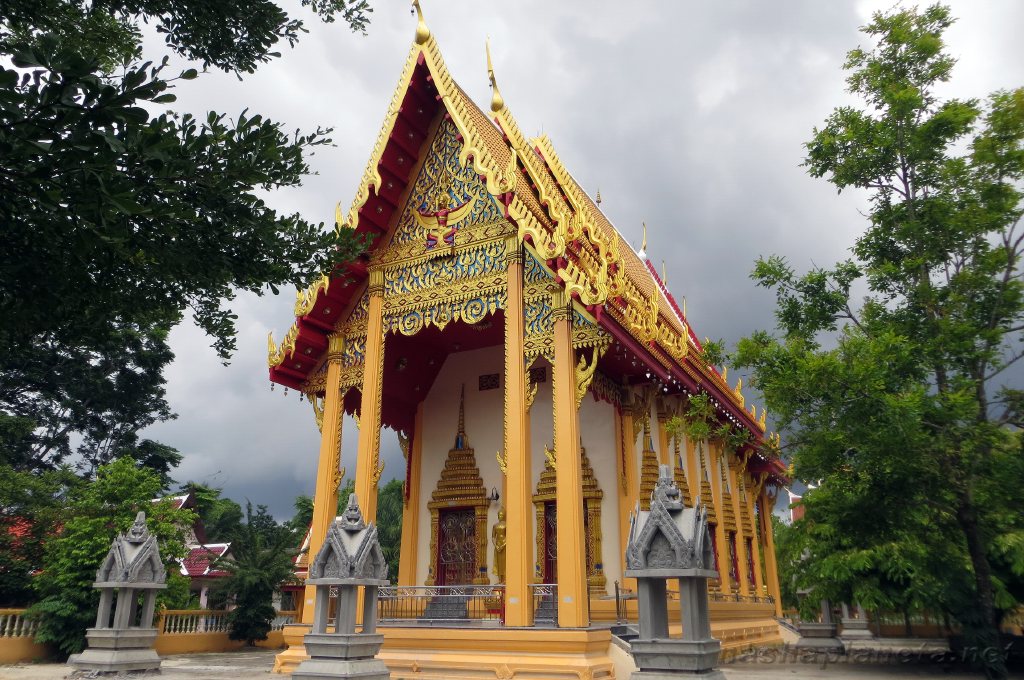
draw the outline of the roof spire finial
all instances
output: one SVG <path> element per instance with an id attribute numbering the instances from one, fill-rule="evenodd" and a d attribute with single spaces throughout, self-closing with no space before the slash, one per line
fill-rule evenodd
<path id="1" fill-rule="evenodd" d="M 643 233 L 642 244 L 640 249 L 637 254 L 642 261 L 647 259 L 646 251 L 647 247 L 647 230 L 646 223 L 644 222 L 642 223 Z"/>
<path id="2" fill-rule="evenodd" d="M 661 273 L 662 283 L 667 290 L 668 284 L 666 266 L 665 260 L 663 258 L 662 263 L 662 271 Z"/>
<path id="3" fill-rule="evenodd" d="M 682 298 L 682 307 L 683 317 L 685 318 L 687 317 L 686 304 L 686 298 L 685 294 Z"/>
<path id="4" fill-rule="evenodd" d="M 600 190 L 599 187 L 596 194 L 595 201 L 597 206 L 600 206 L 602 199 Z"/>
<path id="5" fill-rule="evenodd" d="M 412 0 L 412 5 L 417 15 L 418 21 L 415 36 L 415 43 L 423 45 L 430 37 L 430 31 L 425 22 L 419 0 Z"/>
<path id="6" fill-rule="evenodd" d="M 461 388 L 459 407 L 458 424 L 458 430 L 455 443 L 455 450 L 463 450 L 468 448 L 468 438 L 465 432 L 465 414 L 464 410 L 465 396 L 465 385 L 463 384 Z"/>
<path id="7" fill-rule="evenodd" d="M 488 74 L 489 81 L 492 92 L 491 108 L 492 112 L 496 113 L 500 111 L 504 108 L 504 102 L 497 84 L 490 51 L 490 42 L 488 37 L 485 44 Z"/>

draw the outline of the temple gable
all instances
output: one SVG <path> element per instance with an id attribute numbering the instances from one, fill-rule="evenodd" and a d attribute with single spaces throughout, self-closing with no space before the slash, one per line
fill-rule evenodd
<path id="1" fill-rule="evenodd" d="M 446 248 L 452 245 L 455 234 L 461 229 L 505 220 L 501 210 L 471 167 L 460 164 L 459 155 L 462 145 L 455 125 L 446 118 L 439 126 L 398 223 L 392 241 L 393 245 L 419 241 L 426 248 Z"/>

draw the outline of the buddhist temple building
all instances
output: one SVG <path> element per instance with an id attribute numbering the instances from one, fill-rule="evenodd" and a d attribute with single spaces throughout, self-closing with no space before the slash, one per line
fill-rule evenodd
<path id="1" fill-rule="evenodd" d="M 336 513 L 338 485 L 348 473 L 367 521 L 375 520 L 382 426 L 397 431 L 405 459 L 403 521 L 398 583 L 380 590 L 382 656 L 395 676 L 615 678 L 618 649 L 612 642 L 612 624 L 636 619 L 635 583 L 623 576 L 630 512 L 649 503 L 660 463 L 670 465 L 688 506 L 700 502 L 708 508 L 719 579 L 711 584 L 713 631 L 725 648 L 778 643 L 779 590 L 769 516 L 785 477 L 764 417 L 716 367 L 708 365 L 689 321 L 642 248 L 635 252 L 564 166 L 550 138 L 525 138 L 500 93 L 488 55 L 492 99 L 486 113 L 453 80 L 415 2 L 419 20 L 414 41 L 350 211 L 338 214 L 338 225 L 366 239 L 366 253 L 323 276 L 297 297 L 294 323 L 279 343 L 269 339 L 269 372 L 272 382 L 300 391 L 311 401 L 321 439 L 308 555 L 316 554 Z M 715 431 L 733 435 L 689 441 L 680 427 L 692 398 L 710 405 Z M 313 617 L 309 591 L 299 624 L 284 632 L 292 647 L 279 655 L 276 670 L 289 673 L 304 656 L 301 639 Z M 341 450 L 342 413 L 356 417 L 358 450 Z"/>

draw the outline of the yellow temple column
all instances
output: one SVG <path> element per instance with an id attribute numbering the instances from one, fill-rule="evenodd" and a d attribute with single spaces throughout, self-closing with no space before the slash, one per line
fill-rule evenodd
<path id="1" fill-rule="evenodd" d="M 344 349 L 344 337 L 332 333 L 328 338 L 327 373 L 316 482 L 314 493 L 308 559 L 310 564 L 321 548 L 331 523 L 337 515 L 338 491 L 340 480 L 341 443 L 343 415 L 343 402 L 340 384 L 341 374 L 341 360 Z M 291 673 L 297 665 L 307 658 L 302 636 L 310 632 L 314 613 L 315 586 L 305 586 L 301 623 L 284 627 L 283 636 L 288 647 L 276 656 L 273 671 L 280 673 Z"/>
<path id="2" fill-rule="evenodd" d="M 583 484 L 578 417 L 575 395 L 575 355 L 572 344 L 571 327 L 571 307 L 563 292 L 558 290 L 553 296 L 551 317 L 554 327 L 554 364 L 552 368 L 554 425 L 554 440 L 556 460 L 556 475 L 558 622 L 559 627 L 585 627 L 589 625 L 589 601 L 585 562 L 585 541 L 582 488 Z"/>
<path id="3" fill-rule="evenodd" d="M 383 272 L 379 270 L 370 270 L 367 330 L 364 371 L 361 396 L 360 422 L 355 480 L 355 491 L 366 522 L 375 521 L 377 505 L 377 489 L 380 473 L 379 460 L 384 347 L 383 312 Z"/>
<path id="4" fill-rule="evenodd" d="M 771 514 L 774 510 L 775 499 L 769 497 L 766 490 L 762 490 L 760 502 L 762 512 L 760 513 L 765 539 L 765 559 L 769 593 L 774 599 L 776 616 L 781 617 L 782 613 L 781 593 L 779 584 L 775 548 L 771 520 Z"/>
<path id="5" fill-rule="evenodd" d="M 527 375 L 524 357 L 523 280 L 523 255 L 517 240 L 511 239 L 507 246 L 507 303 L 505 317 L 504 453 L 506 466 L 505 484 L 506 532 L 505 572 L 506 594 L 505 621 L 507 626 L 528 626 L 532 624 L 531 598 L 529 584 L 534 562 L 531 490 L 532 477 L 529 417 L 526 404 Z"/>
<path id="6" fill-rule="evenodd" d="M 740 508 L 743 501 L 741 490 L 738 482 L 736 466 L 736 458 L 733 454 L 723 453 L 723 464 L 727 465 L 726 470 L 733 492 L 731 496 L 737 526 L 736 537 L 736 545 L 740 594 L 745 596 L 752 595 L 752 585 L 749 581 L 748 557 L 747 552 L 745 526 L 742 519 L 744 515 Z"/>
<path id="7" fill-rule="evenodd" d="M 719 587 L 721 592 L 725 593 L 729 592 L 731 585 L 730 570 L 731 560 L 728 543 L 728 533 L 725 524 L 725 514 L 723 500 L 722 477 L 719 471 L 719 458 L 721 454 L 720 447 L 710 442 L 706 443 L 708 453 L 706 463 L 711 485 L 713 501 L 716 507 L 718 520 L 715 527 L 716 535 L 715 539 L 719 570 Z"/>
<path id="8" fill-rule="evenodd" d="M 751 491 L 751 486 L 745 477 L 744 482 L 745 494 L 749 515 L 754 523 L 754 534 L 751 538 L 752 555 L 755 581 L 753 585 L 754 593 L 757 597 L 763 597 L 765 593 L 761 556 L 764 532 L 760 524 L 761 519 L 758 515 L 757 509 L 757 498 Z"/>
<path id="9" fill-rule="evenodd" d="M 685 461 L 687 476 L 687 481 L 690 493 L 690 497 L 696 501 L 700 496 L 701 471 L 699 467 L 697 452 L 694 444 L 689 437 L 685 437 L 684 443 L 685 447 Z"/>
<path id="10" fill-rule="evenodd" d="M 621 409 L 615 411 L 615 415 L 618 437 L 616 452 L 621 468 L 620 473 L 619 507 L 618 511 L 620 544 L 618 552 L 622 574 L 626 571 L 625 557 L 630 523 L 630 515 L 636 506 L 639 495 L 639 483 L 635 443 L 634 417 L 632 407 L 632 396 L 630 388 L 623 386 L 622 404 Z M 636 579 L 623 577 L 620 582 L 623 588 L 636 591 Z"/>
<path id="11" fill-rule="evenodd" d="M 406 480 L 408 497 L 403 508 L 403 516 L 398 581 L 399 586 L 416 586 L 417 549 L 418 545 L 420 506 L 420 481 L 422 457 L 423 414 L 425 402 L 421 401 L 417 406 L 412 437 L 408 449 L 408 479 Z"/>

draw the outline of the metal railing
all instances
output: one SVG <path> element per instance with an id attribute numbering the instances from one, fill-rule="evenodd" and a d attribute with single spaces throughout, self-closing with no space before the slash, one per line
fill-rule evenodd
<path id="1" fill-rule="evenodd" d="M 435 625 L 450 623 L 492 625 L 504 623 L 504 585 L 461 585 L 457 586 L 389 586 L 380 588 L 378 592 L 378 615 L 381 622 L 421 623 Z"/>
<path id="2" fill-rule="evenodd" d="M 29 619 L 24 616 L 26 609 L 0 609 L 0 638 L 31 637 L 35 635 L 38 627 L 38 621 Z"/>
<path id="3" fill-rule="evenodd" d="M 557 617 L 558 611 L 557 584 L 529 584 L 530 591 L 533 604 L 534 620 L 535 625 L 548 625 L 557 626 L 558 621 Z"/>
<path id="4" fill-rule="evenodd" d="M 277 614 L 271 624 L 271 631 L 277 631 L 282 630 L 287 625 L 294 623 L 296 620 L 296 610 L 282 610 L 277 612 Z"/>
<path id="5" fill-rule="evenodd" d="M 762 603 L 773 604 L 775 599 L 771 596 L 744 595 L 737 593 L 709 593 L 709 601 L 714 602 L 730 602 L 753 603 Z"/>

